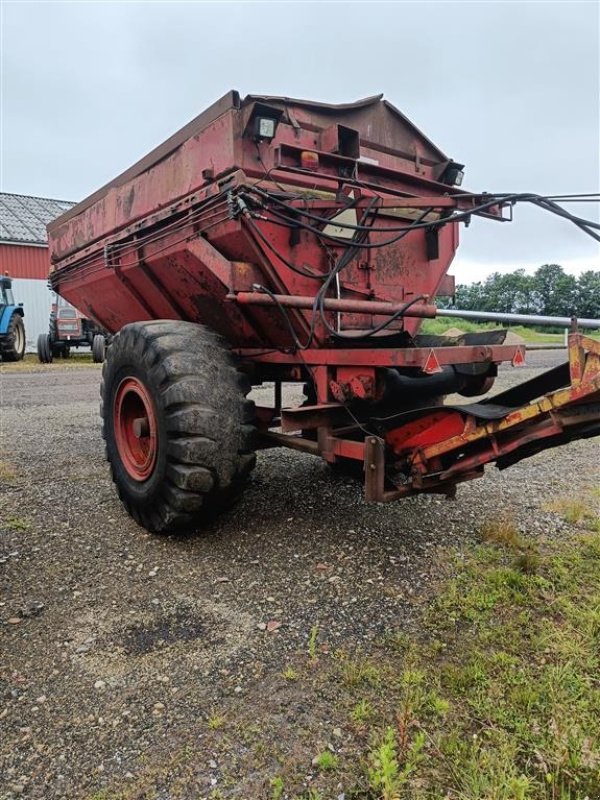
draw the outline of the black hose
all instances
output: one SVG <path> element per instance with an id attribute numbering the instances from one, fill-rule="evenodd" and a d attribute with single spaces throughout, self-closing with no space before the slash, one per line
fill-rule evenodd
<path id="1" fill-rule="evenodd" d="M 276 295 L 269 289 L 261 285 L 255 284 L 253 288 L 260 292 L 265 293 L 271 298 L 280 311 L 298 350 L 305 350 L 309 348 L 312 343 L 314 337 L 316 322 L 316 307 L 318 296 L 315 296 L 312 309 L 313 314 L 309 331 L 309 335 L 306 343 L 302 344 L 297 336 L 285 307 L 281 304 Z"/>
<path id="2" fill-rule="evenodd" d="M 255 193 L 296 215 L 294 219 L 269 207 L 269 212 L 292 226 L 304 228 L 323 238 L 338 244 L 346 243 L 342 239 L 325 233 L 315 226 L 304 223 L 297 219 L 297 214 L 324 225 L 333 224 L 338 227 L 356 231 L 361 230 L 381 232 L 404 232 L 421 228 L 440 227 L 450 223 L 465 220 L 474 214 L 480 213 L 500 203 L 513 205 L 519 202 L 529 202 L 545 210 L 571 221 L 595 240 L 600 238 L 588 228 L 600 229 L 600 223 L 582 218 L 569 212 L 547 197 L 529 193 L 498 195 L 490 196 L 490 199 L 466 211 L 455 213 L 439 219 L 401 227 L 391 226 L 375 228 L 360 224 L 344 223 L 294 208 L 290 209 L 289 205 L 272 194 L 256 189 Z M 397 236 L 383 242 L 373 243 L 355 243 L 356 247 L 367 249 L 383 247 L 399 241 Z M 247 191 L 253 192 L 253 187 L 248 187 Z"/>

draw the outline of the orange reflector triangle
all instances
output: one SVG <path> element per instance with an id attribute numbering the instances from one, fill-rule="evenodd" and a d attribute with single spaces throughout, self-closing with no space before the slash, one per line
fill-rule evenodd
<path id="1" fill-rule="evenodd" d="M 511 363 L 513 367 L 525 366 L 525 349 L 523 346 L 519 346 L 516 351 Z"/>
<path id="2" fill-rule="evenodd" d="M 423 366 L 422 371 L 427 374 L 432 374 L 442 372 L 442 369 L 437 358 L 433 349 L 431 349 Z"/>

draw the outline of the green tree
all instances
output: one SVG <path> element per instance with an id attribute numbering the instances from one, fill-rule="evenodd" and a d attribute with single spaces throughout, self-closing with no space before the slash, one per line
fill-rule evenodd
<path id="1" fill-rule="evenodd" d="M 582 273 L 578 276 L 575 297 L 575 305 L 574 309 L 576 314 L 581 317 L 598 319 L 600 316 L 600 270 L 590 270 Z"/>
<path id="2" fill-rule="evenodd" d="M 577 280 L 573 275 L 566 274 L 562 266 L 555 264 L 546 264 L 539 267 L 533 275 L 528 275 L 523 268 L 506 274 L 495 272 L 482 281 L 478 281 L 471 284 L 458 284 L 453 303 L 448 299 L 440 306 L 469 310 L 508 313 L 536 314 L 552 316 L 570 316 L 574 314 L 581 317 L 600 318 L 600 270 L 590 270 L 581 274 Z"/>
<path id="3" fill-rule="evenodd" d="M 469 285 L 463 284 L 456 285 L 455 298 L 452 307 L 459 308 L 466 310 L 476 310 L 481 308 L 483 291 L 483 287 L 481 282 L 476 282 Z"/>
<path id="4" fill-rule="evenodd" d="M 520 269 L 511 274 L 514 278 L 514 288 L 513 313 L 531 314 L 534 310 L 534 297 L 535 289 L 534 276 L 526 274 L 524 269 Z"/>
<path id="5" fill-rule="evenodd" d="M 533 310 L 534 296 L 534 284 L 532 276 L 528 276 L 523 268 L 512 272 L 503 274 L 499 273 L 494 273 L 485 281 L 483 303 L 482 310 L 493 311 L 505 313 L 528 313 Z"/>
<path id="6" fill-rule="evenodd" d="M 577 282 L 574 276 L 566 274 L 562 266 L 555 264 L 545 264 L 537 269 L 533 277 L 535 311 L 540 314 L 554 316 L 569 316 L 575 312 Z"/>

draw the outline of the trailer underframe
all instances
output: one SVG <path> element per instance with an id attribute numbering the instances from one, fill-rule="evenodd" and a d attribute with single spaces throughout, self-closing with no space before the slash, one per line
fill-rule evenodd
<path id="1" fill-rule="evenodd" d="M 453 495 L 457 483 L 483 475 L 485 464 L 494 463 L 503 468 L 547 447 L 600 433 L 600 342 L 573 331 L 568 338 L 568 362 L 500 395 L 469 405 L 453 405 L 425 408 L 398 414 L 396 423 L 384 431 L 379 423 L 359 422 L 345 403 L 324 402 L 287 409 L 281 407 L 281 381 L 275 381 L 275 406 L 256 408 L 262 448 L 281 446 L 317 455 L 331 463 L 343 459 L 359 462 L 363 465 L 365 497 L 367 501 L 386 502 L 425 492 Z M 473 362 L 473 347 L 447 347 L 425 352 L 405 351 L 377 352 L 376 363 L 394 365 L 410 363 L 424 369 L 432 352 L 439 365 Z M 327 397 L 333 363 L 346 364 L 353 358 L 355 368 L 373 363 L 373 353 L 366 351 L 363 356 L 355 351 L 321 351 L 327 363 L 315 365 L 309 354 L 302 354 L 303 363 L 311 365 L 320 397 Z M 258 354 L 239 351 L 241 358 L 251 355 L 252 361 L 289 366 L 288 378 L 300 377 L 299 354 L 294 358 L 281 353 Z M 496 364 L 511 359 L 517 366 L 525 363 L 523 345 L 502 345 L 488 348 L 488 355 Z M 347 437 L 360 431 L 366 435 L 361 439 Z"/>

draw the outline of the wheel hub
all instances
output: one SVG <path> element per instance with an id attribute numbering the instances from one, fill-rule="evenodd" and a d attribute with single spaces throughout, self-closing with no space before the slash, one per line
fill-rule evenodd
<path id="1" fill-rule="evenodd" d="M 115 394 L 113 423 L 116 443 L 122 463 L 130 477 L 137 481 L 145 481 L 150 477 L 156 463 L 158 444 L 156 415 L 153 403 L 148 391 L 141 381 L 133 376 L 122 379 Z"/>

